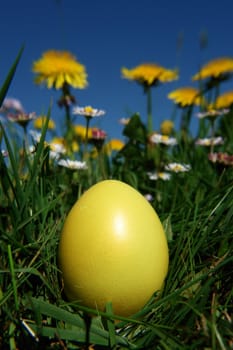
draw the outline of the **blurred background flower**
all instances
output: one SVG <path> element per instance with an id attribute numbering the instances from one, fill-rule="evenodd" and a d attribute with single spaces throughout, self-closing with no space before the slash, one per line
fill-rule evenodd
<path id="1" fill-rule="evenodd" d="M 165 166 L 165 170 L 177 173 L 182 172 L 186 172 L 191 170 L 191 166 L 188 164 L 183 164 L 175 162 L 171 163 L 170 163 L 166 165 Z"/>
<path id="2" fill-rule="evenodd" d="M 207 146 L 218 145 L 222 145 L 224 142 L 223 138 L 219 136 L 219 137 L 206 138 L 198 139 L 195 141 L 196 146 L 197 145 L 205 146 L 209 147 Z"/>
<path id="3" fill-rule="evenodd" d="M 79 139 L 83 142 L 85 141 L 86 131 L 86 126 L 80 125 L 74 125 L 73 127 L 75 135 L 76 135 L 78 139 Z M 90 139 L 92 136 L 92 129 L 90 128 L 89 127 L 88 132 L 87 138 Z"/>
<path id="4" fill-rule="evenodd" d="M 45 124 L 47 117 L 45 116 L 38 116 L 35 120 L 33 124 L 34 128 L 37 129 L 41 130 Z M 52 119 L 49 119 L 48 126 L 48 130 L 54 130 L 56 126 L 55 123 Z"/>
<path id="5" fill-rule="evenodd" d="M 214 107 L 217 109 L 224 109 L 232 106 L 233 104 L 233 91 L 231 90 L 232 91 L 227 91 L 223 93 L 217 97 L 214 103 Z"/>
<path id="6" fill-rule="evenodd" d="M 174 129 L 174 122 L 170 120 L 165 120 L 160 124 L 160 128 L 161 134 L 169 136 L 170 135 L 171 135 Z"/>
<path id="7" fill-rule="evenodd" d="M 225 79 L 228 75 L 233 73 L 233 58 L 229 57 L 222 57 L 211 60 L 204 65 L 203 66 L 192 78 L 192 80 L 201 80 L 211 78 Z"/>
<path id="8" fill-rule="evenodd" d="M 0 113 L 7 114 L 9 113 L 12 114 L 24 113 L 24 109 L 22 104 L 21 101 L 15 98 L 12 98 L 8 97 L 10 98 L 5 98 L 0 109 Z"/>
<path id="9" fill-rule="evenodd" d="M 10 114 L 8 114 L 7 117 L 11 122 L 14 122 L 20 125 L 21 126 L 26 130 L 27 127 L 29 122 L 36 119 L 36 115 L 35 112 L 30 113 L 26 113 L 22 112 L 24 113 Z"/>
<path id="10" fill-rule="evenodd" d="M 86 162 L 77 161 L 68 159 L 62 159 L 58 161 L 58 165 L 74 170 L 83 170 L 87 169 L 87 165 Z"/>
<path id="11" fill-rule="evenodd" d="M 173 137 L 169 137 L 168 135 L 163 135 L 158 133 L 154 133 L 149 137 L 149 141 L 154 144 L 163 144 L 169 146 L 173 146 L 177 144 L 177 140 Z"/>
<path id="12" fill-rule="evenodd" d="M 121 69 L 122 77 L 132 81 L 136 81 L 137 82 L 145 87 L 147 87 L 159 84 L 159 83 L 163 83 L 172 81 L 178 79 L 178 74 L 177 70 L 174 70 L 168 69 L 154 63 L 145 63 L 137 66 L 131 69 L 126 68 L 124 67 Z"/>
<path id="13" fill-rule="evenodd" d="M 121 150 L 124 146 L 125 144 L 122 140 L 113 138 L 114 139 L 112 139 L 106 143 L 105 148 L 106 151 L 108 155 L 112 155 L 110 154 L 114 151 L 118 151 L 117 152 Z"/>
<path id="14" fill-rule="evenodd" d="M 166 172 L 149 172 L 148 175 L 150 180 L 157 180 L 161 179 L 162 180 L 167 181 L 171 179 L 171 174 Z"/>
<path id="15" fill-rule="evenodd" d="M 213 163 L 218 163 L 227 166 L 233 166 L 233 155 L 231 155 L 225 152 L 219 152 L 217 153 L 210 153 L 208 156 L 209 160 Z"/>
<path id="16" fill-rule="evenodd" d="M 185 106 L 195 105 L 199 106 L 204 102 L 201 95 L 200 96 L 200 91 L 194 87 L 187 86 L 189 87 L 182 87 L 170 92 L 168 95 L 168 98 L 174 101 L 174 103 L 175 103 L 181 107 L 187 107 Z"/>
<path id="17" fill-rule="evenodd" d="M 138 83 L 142 86 L 144 91 L 147 95 L 147 126 L 149 135 L 153 130 L 152 104 L 151 87 L 159 85 L 161 83 L 171 82 L 172 81 L 178 79 L 178 71 L 174 69 L 175 70 L 168 69 L 154 63 L 145 63 L 137 66 L 131 69 L 126 68 L 124 67 L 121 69 L 122 77 L 131 81 L 134 81 Z"/>

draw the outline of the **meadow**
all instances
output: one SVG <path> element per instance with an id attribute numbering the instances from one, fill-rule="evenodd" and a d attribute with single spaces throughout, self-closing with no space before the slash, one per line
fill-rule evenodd
<path id="1" fill-rule="evenodd" d="M 71 93 L 71 87 L 80 88 L 85 86 L 85 69 L 68 55 L 56 57 L 54 52 L 35 63 L 36 83 L 45 83 L 48 88 L 55 88 L 61 91 L 60 105 L 64 112 L 64 134 L 62 139 L 57 137 L 49 105 L 47 115 L 42 117 L 24 113 L 17 104 L 7 105 L 7 92 L 22 58 L 21 50 L 2 84 L 0 92 L 1 117 L 0 194 L 0 348 L 13 350 L 32 349 L 197 349 L 233 349 L 233 191 L 233 91 L 223 96 L 218 94 L 219 88 L 232 78 L 233 59 L 227 58 L 211 62 L 194 78 L 200 82 L 199 89 L 188 88 L 177 91 L 171 96 L 180 112 L 180 129 L 175 128 L 172 120 L 166 120 L 156 133 L 153 129 L 151 90 L 171 79 L 177 78 L 177 73 L 161 67 L 144 65 L 131 70 L 125 68 L 122 72 L 125 78 L 137 83 L 142 87 L 147 99 L 147 122 L 137 112 L 124 122 L 122 140 L 108 140 L 104 131 L 95 127 L 95 121 L 105 113 L 90 106 L 73 108 L 74 98 Z M 163 225 L 169 248 L 169 267 L 163 290 L 155 292 L 146 305 L 134 315 L 127 317 L 115 315 L 111 308 L 104 311 L 89 308 L 77 302 L 69 302 L 64 295 L 57 259 L 57 251 L 61 232 L 68 212 L 79 197 L 94 184 L 105 179 L 120 180 L 130 185 L 145 196 L 157 213 Z M 198 107 L 199 126 L 197 135 L 192 135 L 188 126 Z M 56 72 L 46 73 L 57 58 L 68 64 L 59 65 Z M 73 125 L 74 114 L 83 116 L 83 125 Z M 86 314 L 95 314 L 88 333 Z M 144 276 L 137 276 L 143 282 Z"/>

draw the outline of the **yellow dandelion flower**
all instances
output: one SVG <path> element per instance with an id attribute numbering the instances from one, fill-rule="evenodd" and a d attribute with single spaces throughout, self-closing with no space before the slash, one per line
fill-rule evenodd
<path id="1" fill-rule="evenodd" d="M 231 106 L 232 104 L 233 106 L 233 91 L 228 91 L 218 96 L 214 104 L 215 108 L 218 109 L 223 109 Z"/>
<path id="2" fill-rule="evenodd" d="M 119 139 L 111 139 L 107 144 L 106 142 L 105 149 L 107 153 L 107 154 L 111 154 L 113 150 L 114 151 L 120 151 L 124 146 L 124 142 Z"/>
<path id="3" fill-rule="evenodd" d="M 77 141 L 72 141 L 71 146 L 71 150 L 74 152 L 78 152 L 79 150 L 79 145 Z"/>
<path id="4" fill-rule="evenodd" d="M 45 116 L 41 116 L 37 118 L 34 122 L 34 124 L 33 124 L 36 129 L 42 129 L 46 121 L 47 117 Z M 48 129 L 51 130 L 55 129 L 55 123 L 51 118 L 48 123 Z"/>
<path id="5" fill-rule="evenodd" d="M 169 120 L 165 120 L 161 123 L 160 128 L 160 130 L 163 135 L 167 135 L 169 136 L 172 132 L 174 128 L 174 124 L 173 121 Z"/>
<path id="6" fill-rule="evenodd" d="M 169 82 L 174 80 L 178 78 L 178 72 L 175 70 L 170 70 L 156 64 L 152 63 L 146 63 L 137 66 L 131 69 L 128 69 L 124 67 L 120 70 L 124 79 L 125 78 L 129 80 L 136 81 L 141 84 L 148 86 L 154 85 L 159 82 Z"/>
<path id="7" fill-rule="evenodd" d="M 168 94 L 168 98 L 174 101 L 174 102 L 182 107 L 184 107 L 194 105 L 199 105 L 203 102 L 203 96 L 202 98 L 199 94 L 199 90 L 193 87 L 181 87 L 183 88 L 179 88 L 173 91 Z"/>
<path id="8" fill-rule="evenodd" d="M 66 151 L 69 149 L 70 149 L 74 152 L 80 151 L 79 150 L 79 144 L 75 140 L 71 142 L 71 147 L 68 148 L 67 145 L 67 140 L 66 142 L 65 138 L 61 137 L 54 137 L 51 142 L 51 144 L 55 144 L 63 146 Z"/>
<path id="9" fill-rule="evenodd" d="M 199 72 L 195 74 L 192 78 L 192 80 L 200 80 L 208 78 L 218 78 L 222 75 L 233 73 L 233 58 L 229 57 L 219 57 L 221 58 L 217 58 L 210 61 L 201 68 Z"/>
<path id="10" fill-rule="evenodd" d="M 85 140 L 86 134 L 86 126 L 80 125 L 74 125 L 74 131 L 78 138 L 82 139 L 80 140 Z M 92 128 L 88 128 L 88 134 L 87 136 L 89 140 L 92 136 Z"/>
<path id="11" fill-rule="evenodd" d="M 54 137 L 51 141 L 51 143 L 62 145 L 64 146 L 65 144 L 65 139 L 62 137 Z"/>
<path id="12" fill-rule="evenodd" d="M 78 62 L 75 57 L 70 52 L 64 51 L 49 50 L 43 54 L 41 58 L 34 62 L 32 70 L 36 74 L 35 81 L 36 84 L 46 84 L 47 87 L 50 88 L 60 89 L 66 84 L 75 88 L 84 89 L 87 85 L 87 74 L 85 68 L 85 66 Z"/>

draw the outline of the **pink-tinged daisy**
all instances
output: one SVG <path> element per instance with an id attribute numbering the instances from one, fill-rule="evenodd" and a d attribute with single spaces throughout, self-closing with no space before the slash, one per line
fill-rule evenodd
<path id="1" fill-rule="evenodd" d="M 171 176 L 171 174 L 166 172 L 150 172 L 148 173 L 147 173 L 149 177 L 150 180 L 156 180 L 160 179 L 166 181 L 170 180 Z"/>
<path id="2" fill-rule="evenodd" d="M 186 172 L 191 170 L 191 166 L 188 164 L 182 164 L 174 162 L 172 163 L 170 163 L 165 166 L 165 170 L 177 173 L 182 172 Z"/>
<path id="3" fill-rule="evenodd" d="M 94 145 L 99 152 L 102 148 L 104 144 L 105 140 L 107 136 L 106 132 L 103 130 L 97 128 L 93 128 L 92 131 L 92 136 L 90 140 Z"/>
<path id="4" fill-rule="evenodd" d="M 22 127 L 26 127 L 31 120 L 35 120 L 36 119 L 36 115 L 33 111 L 32 113 L 22 113 L 12 114 L 8 114 L 7 117 L 11 122 L 15 122 L 22 126 Z"/>
<path id="5" fill-rule="evenodd" d="M 92 131 L 92 140 L 105 140 L 107 136 L 106 132 L 103 130 L 97 128 L 93 128 Z"/>
<path id="6" fill-rule="evenodd" d="M 3 113 L 7 114 L 8 113 L 24 113 L 24 109 L 21 103 L 18 99 L 14 98 L 5 98 L 0 109 L 0 112 Z"/>
<path id="7" fill-rule="evenodd" d="M 73 114 L 76 115 L 80 115 L 84 116 L 88 118 L 92 118 L 101 116 L 105 115 L 106 112 L 103 110 L 94 108 L 90 106 L 86 106 L 84 107 L 74 107 L 73 110 Z"/>
<path id="8" fill-rule="evenodd" d="M 4 150 L 1 150 L 2 156 L 4 157 L 8 157 L 8 151 Z"/>
<path id="9" fill-rule="evenodd" d="M 67 159 L 62 159 L 58 161 L 58 165 L 74 170 L 83 170 L 87 169 L 87 165 L 85 161 L 79 161 Z"/>
<path id="10" fill-rule="evenodd" d="M 221 152 L 217 152 L 219 153 L 210 153 L 208 156 L 209 160 L 213 163 L 217 163 L 222 164 L 228 166 L 233 166 L 233 155 L 231 155 L 227 153 Z"/>
<path id="11" fill-rule="evenodd" d="M 195 143 L 197 145 L 205 146 L 209 146 L 222 145 L 224 142 L 223 138 L 220 136 L 218 137 L 207 138 L 197 139 Z"/>
<path id="12" fill-rule="evenodd" d="M 154 133 L 149 137 L 149 141 L 154 144 L 163 144 L 169 146 L 177 145 L 177 140 L 174 138 L 167 135 L 163 135 L 158 133 Z"/>

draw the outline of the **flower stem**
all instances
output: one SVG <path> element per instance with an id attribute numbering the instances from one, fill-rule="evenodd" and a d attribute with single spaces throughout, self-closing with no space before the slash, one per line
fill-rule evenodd
<path id="1" fill-rule="evenodd" d="M 105 166 L 105 162 L 103 149 L 97 150 L 98 152 L 98 157 L 99 167 L 101 179 L 107 179 L 107 176 Z"/>
<path id="2" fill-rule="evenodd" d="M 147 87 L 146 89 L 147 95 L 147 122 L 148 134 L 152 133 L 153 129 L 152 111 L 152 92 L 151 87 Z"/>
<path id="3" fill-rule="evenodd" d="M 66 114 L 65 112 L 66 118 L 66 129 L 67 135 L 69 135 L 71 128 L 71 120 L 70 111 L 70 107 L 67 105 L 65 105 L 65 110 Z"/>
<path id="4" fill-rule="evenodd" d="M 84 148 L 84 158 L 86 158 L 87 152 L 87 148 L 88 138 L 89 128 L 90 120 L 91 118 L 87 116 L 86 117 L 86 128 L 85 133 Z"/>
<path id="5" fill-rule="evenodd" d="M 214 142 L 215 126 L 215 118 L 211 118 L 210 120 L 211 130 L 211 136 L 210 136 L 212 141 L 211 142 L 210 153 L 213 153 L 214 151 Z"/>

